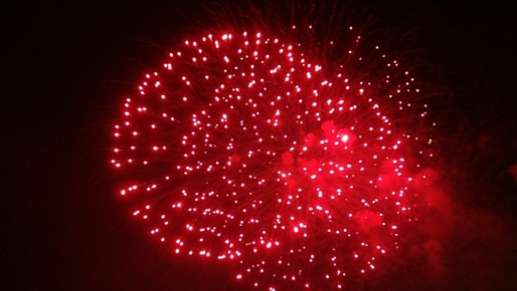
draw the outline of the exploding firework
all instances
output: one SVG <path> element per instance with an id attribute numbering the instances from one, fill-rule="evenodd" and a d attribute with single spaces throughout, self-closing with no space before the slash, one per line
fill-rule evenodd
<path id="1" fill-rule="evenodd" d="M 360 35 L 354 35 L 351 49 L 343 52 L 344 57 L 336 64 L 304 52 L 304 44 L 256 31 L 217 31 L 190 38 L 170 52 L 159 68 L 146 74 L 133 96 L 124 98 L 121 115 L 113 128 L 113 146 L 110 162 L 120 177 L 118 193 L 129 206 L 135 219 L 143 222 L 151 235 L 174 255 L 190 256 L 195 260 L 208 260 L 231 266 L 235 280 L 262 289 L 340 289 L 357 280 L 367 280 L 367 276 L 388 263 L 404 245 L 405 236 L 419 219 L 419 209 L 425 206 L 420 191 L 431 171 L 424 170 L 433 156 L 432 140 L 427 133 L 432 124 L 427 118 L 427 105 L 418 103 L 419 87 L 408 70 L 373 46 L 369 55 L 375 60 L 364 60 L 354 46 L 361 41 Z"/>

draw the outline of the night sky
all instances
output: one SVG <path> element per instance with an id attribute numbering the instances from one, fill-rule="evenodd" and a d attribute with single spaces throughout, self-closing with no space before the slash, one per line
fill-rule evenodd
<path id="1" fill-rule="evenodd" d="M 185 1 L 99 3 L 67 1 L 48 1 L 18 4 L 4 20 L 3 46 L 7 48 L 3 93 L 4 139 L 9 148 L 4 151 L 7 161 L 3 195 L 8 217 L 4 236 L 8 247 L 3 249 L 2 258 L 11 273 L 6 284 L 14 283 L 14 290 L 236 290 L 224 269 L 172 257 L 147 237 L 115 197 L 113 176 L 107 162 L 110 145 L 110 126 L 122 96 L 132 90 L 142 71 L 156 64 L 183 35 L 206 25 L 204 21 L 222 8 L 228 13 L 238 3 Z M 517 290 L 517 224 L 517 156 L 515 18 L 510 7 L 490 1 L 480 5 L 471 0 L 462 3 L 423 1 L 386 3 L 368 2 L 349 7 L 359 11 L 391 38 L 402 34 L 403 47 L 419 57 L 414 64 L 435 87 L 429 102 L 441 125 L 443 154 L 450 166 L 442 176 L 455 210 L 453 232 L 444 238 L 444 272 L 435 278 L 418 268 L 399 267 L 391 276 L 363 284 L 363 290 Z M 509 169 L 514 165 L 514 177 Z"/>

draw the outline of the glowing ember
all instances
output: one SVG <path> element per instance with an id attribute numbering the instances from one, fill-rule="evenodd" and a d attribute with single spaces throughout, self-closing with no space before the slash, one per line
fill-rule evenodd
<path id="1" fill-rule="evenodd" d="M 382 77 L 371 80 L 360 79 L 348 65 L 329 66 L 316 62 L 303 52 L 302 46 L 258 33 L 214 33 L 187 40 L 178 49 L 171 52 L 159 70 L 147 73 L 138 88 L 137 96 L 125 98 L 121 116 L 113 131 L 114 144 L 111 162 L 123 178 L 119 193 L 132 207 L 132 214 L 148 226 L 150 234 L 176 254 L 190 256 L 205 260 L 224 261 L 235 267 L 234 279 L 262 289 L 325 288 L 343 288 L 351 278 L 362 278 L 374 270 L 400 247 L 411 222 L 417 220 L 415 208 L 423 204 L 411 182 L 431 154 L 429 138 L 417 135 L 427 115 L 426 108 L 413 103 L 418 92 L 409 73 L 401 69 L 398 62 L 380 58 L 384 71 Z"/>

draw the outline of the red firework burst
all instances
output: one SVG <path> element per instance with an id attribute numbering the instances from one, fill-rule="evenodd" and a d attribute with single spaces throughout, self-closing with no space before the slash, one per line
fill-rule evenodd
<path id="1" fill-rule="evenodd" d="M 124 98 L 122 114 L 113 131 L 114 145 L 110 162 L 122 177 L 119 193 L 131 205 L 133 215 L 144 222 L 153 236 L 175 254 L 222 262 L 234 266 L 236 280 L 243 280 L 256 287 L 274 290 L 306 287 L 312 289 L 344 288 L 347 283 L 369 275 L 401 247 L 404 235 L 418 218 L 418 208 L 424 205 L 418 193 L 426 161 L 432 155 L 430 138 L 419 133 L 426 132 L 427 106 L 414 103 L 419 92 L 413 77 L 394 60 L 390 60 L 376 49 L 380 71 L 362 73 L 354 63 L 364 61 L 355 51 L 348 51 L 346 60 L 332 65 L 305 54 L 301 45 L 259 33 L 240 32 L 207 34 L 187 40 L 167 57 L 160 69 L 148 73 L 139 85 L 136 96 Z"/>

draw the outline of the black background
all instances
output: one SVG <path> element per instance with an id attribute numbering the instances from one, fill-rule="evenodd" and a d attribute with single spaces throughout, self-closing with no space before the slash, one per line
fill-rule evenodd
<path id="1" fill-rule="evenodd" d="M 121 96 L 130 91 L 143 70 L 159 60 L 188 27 L 202 25 L 207 8 L 228 5 L 221 2 L 209 4 L 192 0 L 184 1 L 99 3 L 67 1 L 49 1 L 19 4 L 13 9 L 4 9 L 3 44 L 7 49 L 2 104 L 6 128 L 2 133 L 9 148 L 4 152 L 8 167 L 2 192 L 8 227 L 3 232 L 8 244 L 2 251 L 3 260 L 13 274 L 9 276 L 16 290 L 229 290 L 233 288 L 224 271 L 211 266 L 173 260 L 143 235 L 114 197 L 107 161 L 109 126 Z M 516 80 L 514 16 L 510 7 L 494 1 L 478 4 L 473 1 L 458 3 L 372 1 L 364 5 L 380 23 L 408 31 L 412 44 L 422 51 L 423 58 L 435 68 L 429 72 L 446 92 L 438 102 L 436 114 L 443 119 L 447 155 L 451 158 L 451 171 L 455 176 L 456 201 L 494 217 L 501 229 L 498 239 L 514 242 L 517 187 L 507 169 L 516 162 L 515 88 Z M 488 252 L 489 260 L 481 260 L 479 267 L 456 259 L 450 267 L 453 271 L 443 283 L 418 282 L 408 277 L 391 279 L 394 290 L 425 289 L 473 290 L 517 290 L 516 248 L 512 246 L 490 253 L 499 244 L 475 241 L 464 252 Z M 472 268 L 484 268 L 489 275 L 480 278 Z"/>

